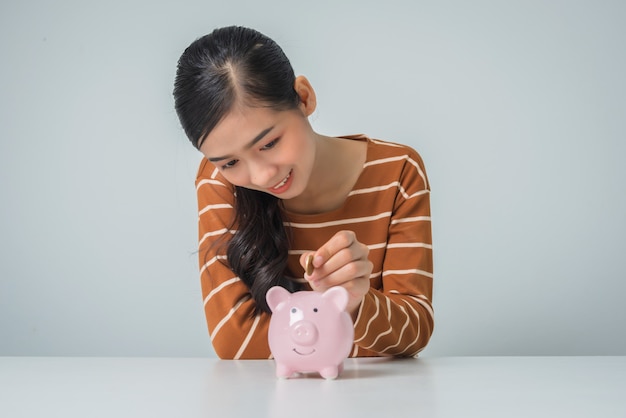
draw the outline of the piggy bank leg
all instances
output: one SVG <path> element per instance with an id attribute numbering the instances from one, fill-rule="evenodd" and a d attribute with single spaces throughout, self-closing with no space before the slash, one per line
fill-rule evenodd
<path id="1" fill-rule="evenodd" d="M 294 373 L 294 370 L 289 367 L 285 365 L 280 363 L 276 363 L 276 376 L 279 378 L 289 379 Z"/>
<path id="2" fill-rule="evenodd" d="M 322 377 L 326 379 L 333 379 L 337 378 L 340 372 L 339 367 L 335 366 L 330 366 L 320 370 L 319 372 Z"/>

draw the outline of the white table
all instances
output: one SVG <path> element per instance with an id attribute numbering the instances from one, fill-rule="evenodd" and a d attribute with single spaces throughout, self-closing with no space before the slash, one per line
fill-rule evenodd
<path id="1" fill-rule="evenodd" d="M 275 378 L 273 361 L 225 361 L 208 358 L 78 358 L 0 357 L 0 417 L 12 418 L 19 417 L 133 417 L 138 418 L 189 417 L 382 417 L 568 417 L 626 418 L 626 357 L 451 357 L 398 360 L 386 359 L 348 359 L 343 373 L 337 380 L 325 380 L 312 373 L 294 379 L 280 380 Z"/>

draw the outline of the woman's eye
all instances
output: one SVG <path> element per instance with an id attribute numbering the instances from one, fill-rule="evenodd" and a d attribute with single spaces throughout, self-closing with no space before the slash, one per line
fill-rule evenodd
<path id="1" fill-rule="evenodd" d="M 268 150 L 271 149 L 277 144 L 280 139 L 281 138 L 277 138 L 273 140 L 265 145 L 260 149 L 264 150 Z"/>
<path id="2" fill-rule="evenodd" d="M 227 164 L 222 165 L 222 169 L 228 169 L 234 167 L 238 161 L 239 160 L 232 160 L 226 163 Z"/>

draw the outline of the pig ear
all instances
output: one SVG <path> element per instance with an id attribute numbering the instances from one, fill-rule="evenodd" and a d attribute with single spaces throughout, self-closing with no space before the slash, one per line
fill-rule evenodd
<path id="1" fill-rule="evenodd" d="M 287 290 L 280 286 L 274 286 L 267 291 L 266 296 L 266 300 L 271 311 L 274 312 L 279 303 L 283 302 L 289 298 L 290 294 Z"/>
<path id="2" fill-rule="evenodd" d="M 329 300 L 335 305 L 336 305 L 339 310 L 343 311 L 346 309 L 348 302 L 348 298 L 349 298 L 347 290 L 343 287 L 339 286 L 336 286 L 329 289 L 323 293 L 322 297 L 327 300 Z"/>

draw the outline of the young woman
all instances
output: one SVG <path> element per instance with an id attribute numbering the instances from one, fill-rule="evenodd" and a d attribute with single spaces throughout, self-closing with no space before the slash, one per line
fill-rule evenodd
<path id="1" fill-rule="evenodd" d="M 351 356 L 414 356 L 425 347 L 433 331 L 432 290 L 433 274 L 429 184 L 421 157 L 409 147 L 360 135 L 333 138 L 315 133 L 307 119 L 316 109 L 316 94 L 306 77 L 296 76 L 285 54 L 274 41 L 253 29 L 225 26 L 195 41 L 184 51 L 178 63 L 174 92 L 176 110 L 187 137 L 205 157 L 201 162 L 196 181 L 199 210 L 199 240 L 200 274 L 207 322 L 214 349 L 220 358 L 271 358 L 267 337 L 270 314 L 264 295 L 271 286 L 280 285 L 291 291 L 304 290 L 323 291 L 333 286 L 344 286 L 350 295 L 347 310 L 354 320 L 355 339 Z M 308 255 L 313 255 L 313 272 L 308 276 L 304 269 Z"/>

